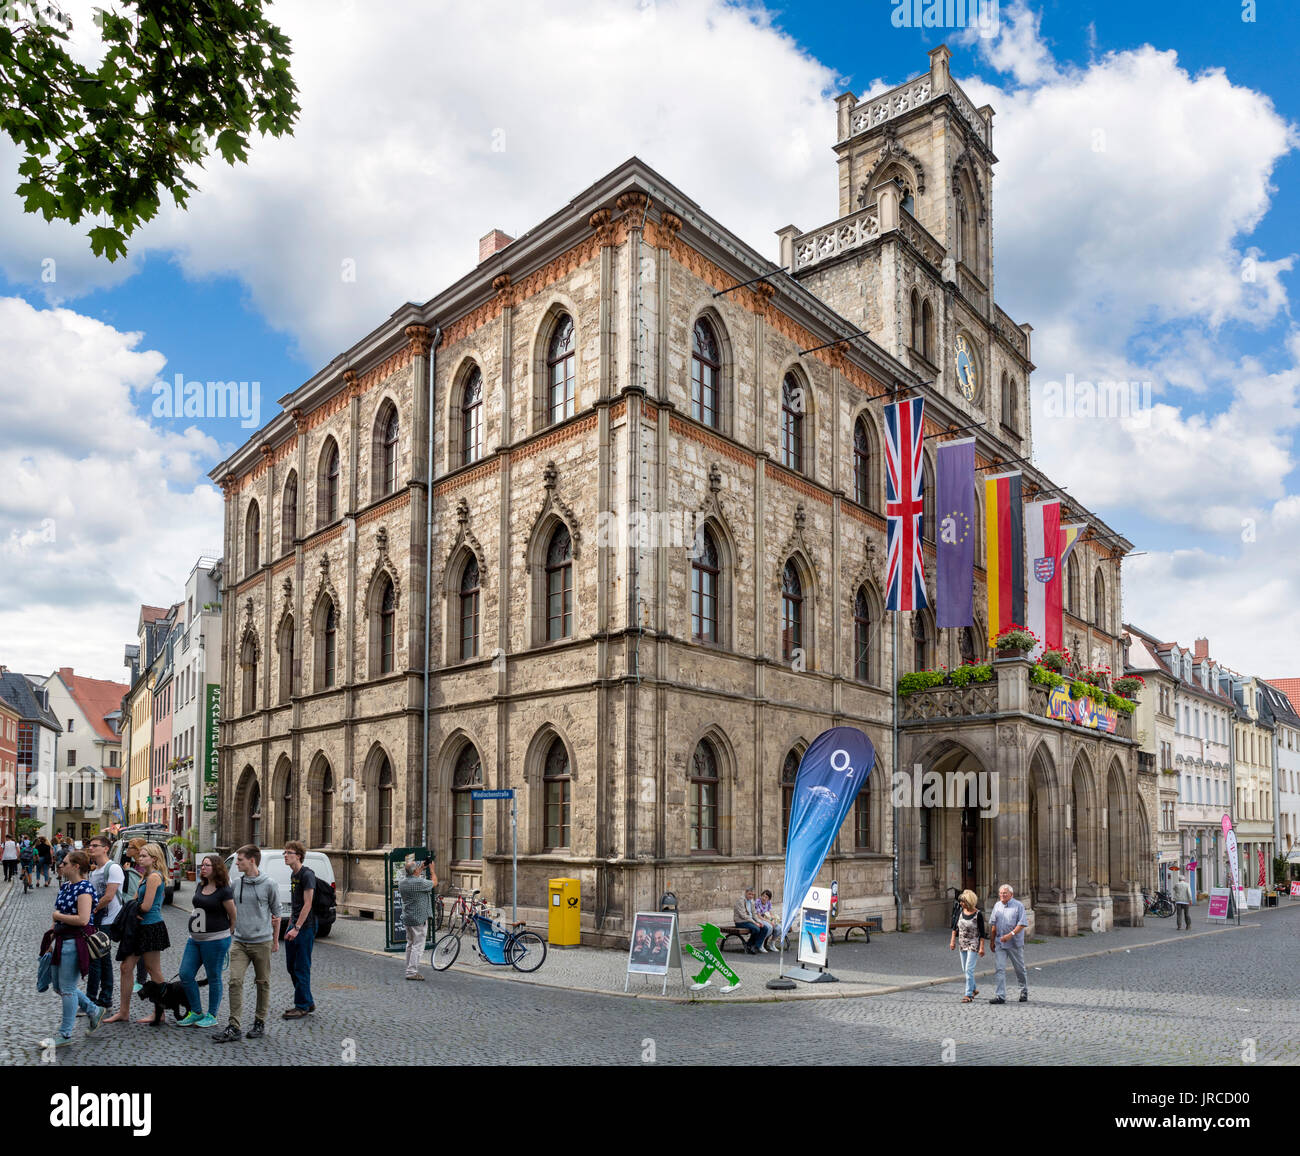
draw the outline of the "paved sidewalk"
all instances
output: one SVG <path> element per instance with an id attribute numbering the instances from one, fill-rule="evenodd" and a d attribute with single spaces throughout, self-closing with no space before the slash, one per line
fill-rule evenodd
<path id="1" fill-rule="evenodd" d="M 729 994 L 722 993 L 718 976 L 704 992 L 690 991 L 691 976 L 700 968 L 689 956 L 684 958 L 685 986 L 680 971 L 670 971 L 666 996 L 661 996 L 662 977 L 631 976 L 628 993 L 637 997 L 738 1002 L 850 998 L 947 985 L 960 997 L 963 982 L 957 953 L 948 950 L 949 933 L 945 929 L 916 932 L 874 934 L 869 945 L 856 938 L 847 946 L 837 939 L 830 951 L 830 968 L 838 983 L 797 983 L 794 992 L 770 991 L 763 985 L 778 975 L 779 955 L 769 953 L 758 956 L 728 951 L 726 961 L 741 979 L 741 988 Z M 1285 899 L 1278 908 L 1244 913 L 1241 925 L 1206 924 L 1206 904 L 1193 908 L 1193 930 L 1177 931 L 1173 919 L 1149 918 L 1142 928 L 1118 928 L 1103 934 L 1086 933 L 1072 938 L 1026 937 L 1025 955 L 1032 999 L 1035 971 L 1053 964 L 1097 956 L 1163 947 L 1176 952 L 1180 944 L 1205 936 L 1248 934 L 1266 920 L 1287 919 L 1287 911 L 1300 911 L 1300 900 L 1290 904 Z M 508 967 L 494 967 L 477 961 L 466 935 L 453 971 L 570 990 L 623 995 L 627 951 L 581 947 L 549 949 L 545 963 L 536 973 L 521 974 Z M 403 954 L 383 951 L 384 921 L 340 916 L 327 939 L 318 940 L 318 949 L 331 946 L 387 957 L 400 967 Z M 982 995 L 992 995 L 994 970 L 990 954 L 975 971 Z M 700 945 L 697 931 L 684 932 L 685 941 Z M 178 905 L 189 906 L 189 891 L 176 897 Z M 786 955 L 787 970 L 798 963 L 790 952 Z M 694 929 L 689 913 L 683 919 L 684 926 Z"/>

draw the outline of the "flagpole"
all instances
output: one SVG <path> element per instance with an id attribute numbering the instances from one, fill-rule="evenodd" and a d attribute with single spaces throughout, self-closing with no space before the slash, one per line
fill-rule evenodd
<path id="1" fill-rule="evenodd" d="M 898 822 L 899 810 L 895 796 L 894 785 L 898 780 L 899 762 L 898 736 L 899 706 L 897 663 L 898 639 L 898 612 L 894 610 L 891 614 L 892 641 L 891 646 L 892 715 L 892 772 L 889 786 L 890 796 L 894 803 L 892 810 L 892 860 L 893 888 L 896 911 L 896 931 L 901 931 L 901 900 L 899 892 Z"/>

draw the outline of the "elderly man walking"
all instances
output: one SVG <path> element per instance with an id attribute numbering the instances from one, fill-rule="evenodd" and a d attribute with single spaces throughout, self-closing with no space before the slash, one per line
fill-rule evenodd
<path id="1" fill-rule="evenodd" d="M 1185 875 L 1179 874 L 1173 889 L 1173 900 L 1176 917 L 1176 929 L 1190 930 L 1190 906 L 1193 900 L 1189 884 Z"/>
<path id="2" fill-rule="evenodd" d="M 1014 895 L 1012 887 L 1004 883 L 999 889 L 999 900 L 992 910 L 990 937 L 994 953 L 996 981 L 995 996 L 988 1002 L 1000 1005 L 1006 1003 L 1006 967 L 1009 960 L 1013 966 L 1020 985 L 1019 1002 L 1028 1002 L 1027 975 L 1023 955 L 1023 935 L 1027 925 L 1024 905 Z"/>

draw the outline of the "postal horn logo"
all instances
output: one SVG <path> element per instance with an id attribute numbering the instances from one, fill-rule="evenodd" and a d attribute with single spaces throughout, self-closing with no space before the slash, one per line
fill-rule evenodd
<path id="1" fill-rule="evenodd" d="M 1041 583 L 1046 583 L 1051 581 L 1055 574 L 1056 558 L 1045 556 L 1035 559 L 1034 567 L 1035 577 Z"/>

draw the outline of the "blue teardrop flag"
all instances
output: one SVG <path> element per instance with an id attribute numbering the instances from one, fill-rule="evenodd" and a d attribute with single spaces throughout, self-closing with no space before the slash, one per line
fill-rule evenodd
<path id="1" fill-rule="evenodd" d="M 866 781 L 875 761 L 874 746 L 864 732 L 852 727 L 835 727 L 824 732 L 816 738 L 801 760 L 793 789 L 788 828 L 781 937 L 789 930 L 859 790 Z"/>

